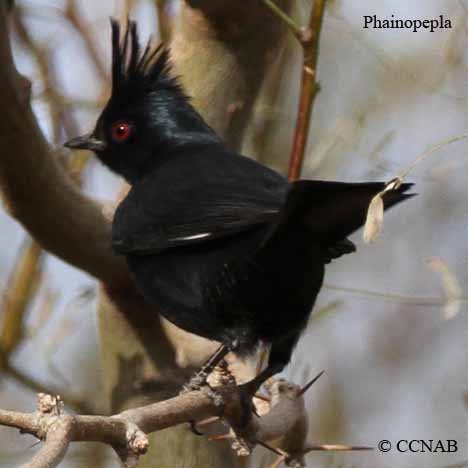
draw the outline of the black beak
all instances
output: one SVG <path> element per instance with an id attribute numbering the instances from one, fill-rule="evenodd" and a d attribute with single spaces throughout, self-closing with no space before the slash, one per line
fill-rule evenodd
<path id="1" fill-rule="evenodd" d="M 71 149 L 82 149 L 94 151 L 103 151 L 105 148 L 105 143 L 101 141 L 94 137 L 94 136 L 91 132 L 90 134 L 86 134 L 72 139 L 63 144 L 64 146 Z"/>

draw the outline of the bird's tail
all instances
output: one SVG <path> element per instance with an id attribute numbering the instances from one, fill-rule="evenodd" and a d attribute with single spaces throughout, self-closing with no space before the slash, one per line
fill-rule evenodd
<path id="1" fill-rule="evenodd" d="M 367 211 L 372 198 L 384 189 L 386 184 L 382 182 L 350 183 L 321 181 L 301 180 L 292 183 L 281 216 L 277 231 L 296 222 L 306 226 L 317 241 L 322 242 L 326 245 L 332 245 L 345 239 L 365 223 Z M 412 183 L 403 183 L 396 189 L 385 192 L 383 196 L 384 208 L 387 209 L 415 195 L 405 193 L 412 187 Z"/>

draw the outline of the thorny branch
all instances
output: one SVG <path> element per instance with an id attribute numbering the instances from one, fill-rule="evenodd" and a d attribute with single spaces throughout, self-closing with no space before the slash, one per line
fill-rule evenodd
<path id="1" fill-rule="evenodd" d="M 326 0 L 314 0 L 313 7 L 308 26 L 303 29 L 299 26 L 271 0 L 263 0 L 264 4 L 280 19 L 290 28 L 302 46 L 303 58 L 299 103 L 293 144 L 289 162 L 288 178 L 292 181 L 297 180 L 300 176 L 308 137 L 313 106 L 319 86 L 316 80 L 316 75 L 320 36 Z"/>
<path id="2" fill-rule="evenodd" d="M 303 395 L 318 378 L 321 373 L 302 389 L 283 380 L 272 380 L 267 388 L 270 396 L 263 398 L 264 405 L 258 409 L 262 416 L 253 418 L 245 428 L 238 428 L 242 407 L 235 381 L 224 373 L 220 386 L 182 393 L 178 396 L 164 401 L 128 410 L 112 416 L 69 415 L 63 411 L 63 404 L 60 398 L 40 393 L 36 411 L 32 413 L 22 413 L 0 409 L 0 425 L 12 427 L 33 435 L 45 443 L 25 468 L 55 467 L 62 461 L 71 442 L 84 441 L 100 442 L 113 446 L 126 468 L 135 466 L 140 456 L 146 452 L 149 445 L 147 434 L 186 422 L 207 420 L 211 422 L 221 419 L 231 426 L 230 432 L 224 436 L 212 438 L 220 440 L 228 438 L 233 440 L 232 448 L 240 455 L 248 455 L 256 443 L 273 451 L 291 466 L 304 466 L 303 458 L 306 453 L 315 450 L 369 450 L 371 447 L 354 447 L 342 445 L 311 445 L 306 442 L 308 424 Z M 280 450 L 268 444 L 283 437 Z"/>

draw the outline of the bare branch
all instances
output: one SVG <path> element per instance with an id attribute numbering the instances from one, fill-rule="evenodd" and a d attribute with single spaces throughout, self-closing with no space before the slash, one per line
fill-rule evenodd
<path id="1" fill-rule="evenodd" d="M 47 441 L 43 447 L 29 464 L 23 468 L 33 468 L 54 467 L 62 460 L 70 441 L 87 441 L 102 442 L 113 446 L 122 458 L 128 458 L 129 454 L 124 455 L 126 450 L 138 456 L 145 453 L 148 447 L 148 440 L 142 429 L 148 432 L 154 432 L 199 417 L 212 414 L 218 414 L 220 410 L 205 391 L 191 392 L 169 400 L 144 407 L 136 408 L 114 416 L 72 416 L 62 412 L 57 398 L 43 394 L 38 394 L 38 411 L 29 414 L 10 411 L 0 410 L 0 425 L 13 427 Z M 228 397 L 229 392 L 223 392 L 224 397 Z"/>
<path id="2" fill-rule="evenodd" d="M 333 291 L 349 293 L 365 297 L 373 298 L 405 305 L 431 307 L 439 307 L 444 306 L 447 302 L 447 298 L 437 297 L 426 297 L 410 296 L 393 293 L 387 293 L 364 289 L 347 287 L 329 284 L 325 283 L 323 288 Z M 467 296 L 456 298 L 461 303 L 468 303 L 468 298 Z"/>
<path id="3" fill-rule="evenodd" d="M 319 45 L 319 41 L 326 0 L 314 0 L 313 8 L 308 27 L 302 33 L 299 37 L 303 50 L 303 58 L 302 73 L 299 103 L 293 146 L 290 158 L 288 177 L 291 180 L 295 180 L 300 177 L 310 126 L 310 122 L 314 101 L 319 88 L 316 78 L 316 73 Z"/>
<path id="4" fill-rule="evenodd" d="M 73 427 L 69 419 L 57 421 L 47 432 L 47 435 L 44 444 L 38 452 L 29 463 L 25 464 L 22 468 L 51 468 L 57 466 L 62 461 L 65 456 L 70 443 L 71 433 Z"/>
<path id="5" fill-rule="evenodd" d="M 316 73 L 320 35 L 326 0 L 314 0 L 313 7 L 308 26 L 306 28 L 302 28 L 287 14 L 271 0 L 262 0 L 265 5 L 271 10 L 274 15 L 290 28 L 302 46 L 303 58 L 301 84 L 298 110 L 293 145 L 289 162 L 288 176 L 289 180 L 296 180 L 300 177 L 310 125 L 310 121 L 315 97 L 319 89 L 319 86 L 316 80 Z"/>
<path id="6" fill-rule="evenodd" d="M 70 443 L 78 441 L 89 441 L 100 442 L 111 445 L 116 450 L 126 467 L 134 466 L 139 457 L 147 451 L 149 445 L 147 434 L 186 422 L 204 419 L 208 417 L 220 416 L 234 428 L 229 436 L 235 443 L 232 448 L 246 445 L 248 450 L 256 444 L 267 445 L 271 441 L 284 437 L 282 448 L 277 452 L 285 455 L 289 461 L 301 456 L 312 448 L 306 445 L 307 426 L 307 417 L 304 405 L 303 392 L 300 387 L 282 380 L 273 380 L 269 387 L 271 398 L 270 410 L 264 415 L 258 418 L 253 418 L 247 427 L 239 428 L 237 424 L 242 411 L 242 404 L 234 381 L 214 389 L 206 387 L 201 390 L 187 392 L 168 400 L 128 410 L 113 416 L 70 415 L 63 412 L 61 398 L 41 393 L 38 396 L 38 407 L 36 411 L 28 414 L 0 409 L 0 425 L 13 427 L 37 437 L 45 443 L 30 463 L 26 464 L 23 468 L 36 468 L 55 467 L 63 459 Z"/>

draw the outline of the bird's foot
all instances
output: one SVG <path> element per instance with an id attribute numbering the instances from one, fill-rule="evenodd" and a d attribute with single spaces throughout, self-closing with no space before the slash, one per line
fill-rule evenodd
<path id="1" fill-rule="evenodd" d="M 203 371 L 203 369 L 194 375 L 186 385 L 184 385 L 182 390 L 179 394 L 184 394 L 193 391 L 199 391 L 203 388 L 206 393 L 213 401 L 216 406 L 224 406 L 224 400 L 221 394 L 214 388 L 209 384 L 207 380 L 209 373 Z M 203 433 L 198 430 L 196 421 L 189 421 L 191 431 L 196 435 L 203 435 Z"/>
<path id="2" fill-rule="evenodd" d="M 189 382 L 184 385 L 181 393 L 187 393 L 187 392 L 200 390 L 203 386 L 208 385 L 207 378 L 208 380 L 209 373 L 205 372 L 202 369 L 194 375 L 189 381 Z"/>
<path id="3" fill-rule="evenodd" d="M 183 388 L 182 393 L 199 390 L 204 386 L 208 385 L 207 381 L 208 377 L 215 368 L 224 358 L 228 354 L 229 350 L 225 345 L 221 345 L 216 351 L 201 368 L 190 380 Z"/>
<path id="4" fill-rule="evenodd" d="M 213 387 L 205 380 L 203 387 L 203 391 L 208 397 L 212 399 L 214 405 L 221 408 L 220 412 L 222 412 L 225 405 L 225 401 L 223 396 L 221 392 L 217 391 L 217 387 Z M 190 429 L 194 434 L 199 436 L 205 434 L 199 430 L 197 422 L 196 420 L 189 421 Z M 190 381 L 189 384 L 182 390 L 181 394 L 194 390 L 195 389 L 189 387 Z M 220 417 L 215 417 L 217 421 Z M 200 388 L 196 388 L 195 390 L 200 390 Z M 197 381 L 195 384 L 198 385 Z"/>
<path id="5" fill-rule="evenodd" d="M 198 379 L 192 382 L 195 378 L 198 378 L 198 373 L 188 384 L 184 386 L 180 394 L 182 394 L 196 390 L 201 390 L 203 387 L 203 392 L 212 399 L 215 406 L 222 407 L 225 405 L 225 402 L 222 394 L 216 390 L 216 388 L 211 386 L 206 380 L 206 378 L 200 383 Z M 200 436 L 205 434 L 198 429 L 197 421 L 191 420 L 189 423 L 190 429 L 194 434 Z"/>
<path id="6" fill-rule="evenodd" d="M 218 365 L 222 362 L 225 356 L 230 351 L 226 346 L 222 345 L 208 360 L 196 374 L 192 377 L 188 383 L 184 385 L 180 394 L 182 394 L 193 391 L 199 391 L 203 388 L 205 390 L 216 406 L 224 406 L 224 399 L 220 393 L 208 383 L 208 377 L 215 368 Z M 197 428 L 196 421 L 190 421 L 190 428 L 193 433 L 197 435 L 203 435 Z"/>

